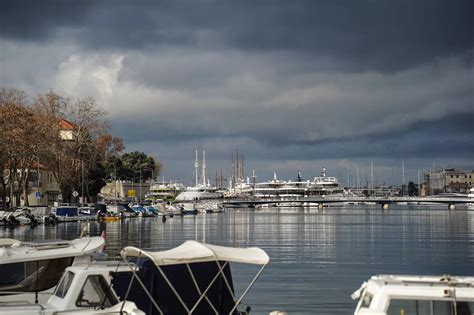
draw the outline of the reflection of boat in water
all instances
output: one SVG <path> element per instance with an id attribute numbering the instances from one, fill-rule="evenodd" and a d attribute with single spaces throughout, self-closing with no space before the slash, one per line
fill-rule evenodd
<path id="1" fill-rule="evenodd" d="M 68 241 L 59 240 L 55 241 L 22 242 L 10 239 L 0 239 L 0 294 L 22 292 L 33 292 L 46 290 L 56 285 L 66 267 L 81 263 L 88 263 L 92 260 L 92 256 L 101 250 L 105 242 L 103 238 L 99 237 L 87 237 Z"/>
<path id="2" fill-rule="evenodd" d="M 371 314 L 385 315 L 392 314 L 418 314 L 416 315 L 447 314 L 469 315 L 474 313 L 474 277 L 426 276 L 410 276 L 381 275 L 374 276 L 366 282 L 364 282 L 360 288 L 352 294 L 352 299 L 359 299 L 354 315 Z"/>

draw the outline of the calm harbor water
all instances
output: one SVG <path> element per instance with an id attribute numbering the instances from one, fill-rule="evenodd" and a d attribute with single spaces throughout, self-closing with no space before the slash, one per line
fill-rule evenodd
<path id="1" fill-rule="evenodd" d="M 257 246 L 263 248 L 271 258 L 271 262 L 244 301 L 244 305 L 252 305 L 252 314 L 267 314 L 273 310 L 284 310 L 291 314 L 352 314 L 356 304 L 349 296 L 363 281 L 375 274 L 429 274 L 474 275 L 474 212 L 461 209 L 449 211 L 445 209 L 400 207 L 381 212 L 380 207 L 352 206 L 353 207 L 314 209 L 291 208 L 245 209 L 229 209 L 223 213 L 169 218 L 164 224 L 160 218 L 130 219 L 123 222 L 100 223 L 96 222 L 70 223 L 53 226 L 22 227 L 13 229 L 0 228 L 0 236 L 23 240 L 42 239 L 72 239 L 77 237 L 85 226 L 89 225 L 90 235 L 99 235 L 104 228 L 107 233 L 107 250 L 110 256 L 117 255 L 124 246 L 131 245 L 147 249 L 163 250 L 176 246 L 189 239 L 227 246 Z M 232 265 L 235 282 L 249 281 L 257 268 Z M 236 283 L 237 292 L 243 288 Z"/>

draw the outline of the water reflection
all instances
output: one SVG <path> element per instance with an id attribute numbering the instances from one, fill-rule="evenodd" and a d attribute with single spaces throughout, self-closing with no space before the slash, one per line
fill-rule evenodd
<path id="1" fill-rule="evenodd" d="M 117 255 L 124 246 L 131 245 L 146 249 L 168 249 L 190 239 L 228 246 L 260 246 L 272 257 L 270 264 L 246 300 L 253 308 L 252 314 L 268 314 L 270 310 L 283 309 L 292 314 L 352 314 L 355 305 L 349 296 L 366 278 L 378 273 L 474 275 L 474 212 L 464 210 L 424 209 L 403 207 L 382 211 L 378 208 L 352 207 L 348 208 L 329 208 L 309 210 L 304 208 L 271 208 L 263 210 L 245 209 L 233 209 L 221 214 L 214 214 L 168 218 L 165 222 L 158 218 L 132 219 L 121 222 L 100 223 L 96 222 L 69 223 L 52 226 L 23 227 L 12 229 L 0 228 L 0 236 L 23 240 L 40 239 L 72 239 L 77 237 L 86 226 L 92 235 L 100 235 L 104 229 L 107 235 L 107 250 L 110 256 Z M 235 266 L 234 271 L 237 280 L 250 277 L 253 272 L 246 267 Z"/>

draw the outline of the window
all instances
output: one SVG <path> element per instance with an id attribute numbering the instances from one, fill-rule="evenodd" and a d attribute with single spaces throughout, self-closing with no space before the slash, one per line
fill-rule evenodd
<path id="1" fill-rule="evenodd" d="M 0 286 L 3 285 L 7 285 L 16 284 L 25 279 L 24 263 L 12 263 L 10 264 L 6 264 L 2 265 L 2 275 L 0 278 Z"/>
<path id="2" fill-rule="evenodd" d="M 451 301 L 436 301 L 414 300 L 409 300 L 391 299 L 390 304 L 387 311 L 387 315 L 456 315 L 454 314 L 463 315 L 472 315 L 471 310 L 474 311 L 474 302 L 468 302 L 456 301 L 456 312 L 454 303 Z"/>
<path id="3" fill-rule="evenodd" d="M 55 291 L 54 295 L 60 298 L 64 298 L 66 295 L 70 287 L 74 277 L 74 273 L 68 271 L 66 272 L 65 272 L 60 282 Z"/>
<path id="4" fill-rule="evenodd" d="M 82 288 L 76 301 L 76 306 L 81 307 L 94 307 L 101 306 L 110 307 L 118 303 L 116 298 L 105 279 L 100 275 L 92 275 L 87 278 L 83 287 Z"/>

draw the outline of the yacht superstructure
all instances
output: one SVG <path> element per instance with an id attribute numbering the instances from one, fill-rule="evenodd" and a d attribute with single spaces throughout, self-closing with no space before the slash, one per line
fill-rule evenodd
<path id="1" fill-rule="evenodd" d="M 201 177 L 199 177 L 199 166 L 198 153 L 196 149 L 195 172 L 195 186 L 189 187 L 186 188 L 186 191 L 182 192 L 176 197 L 175 202 L 194 202 L 204 200 L 214 200 L 223 198 L 223 192 L 218 191 L 216 187 L 211 186 L 210 182 L 207 178 L 206 170 L 205 151 L 203 151 L 202 172 Z"/>
<path id="2" fill-rule="evenodd" d="M 326 168 L 322 169 L 321 176 L 315 177 L 312 181 L 308 180 L 303 180 L 300 172 L 295 180 L 286 181 L 278 179 L 276 173 L 274 173 L 273 179 L 266 182 L 256 183 L 254 190 L 254 196 L 258 198 L 279 199 L 285 200 L 288 199 L 299 199 L 311 196 L 343 196 L 343 189 L 336 177 L 330 177 L 326 175 Z"/>

